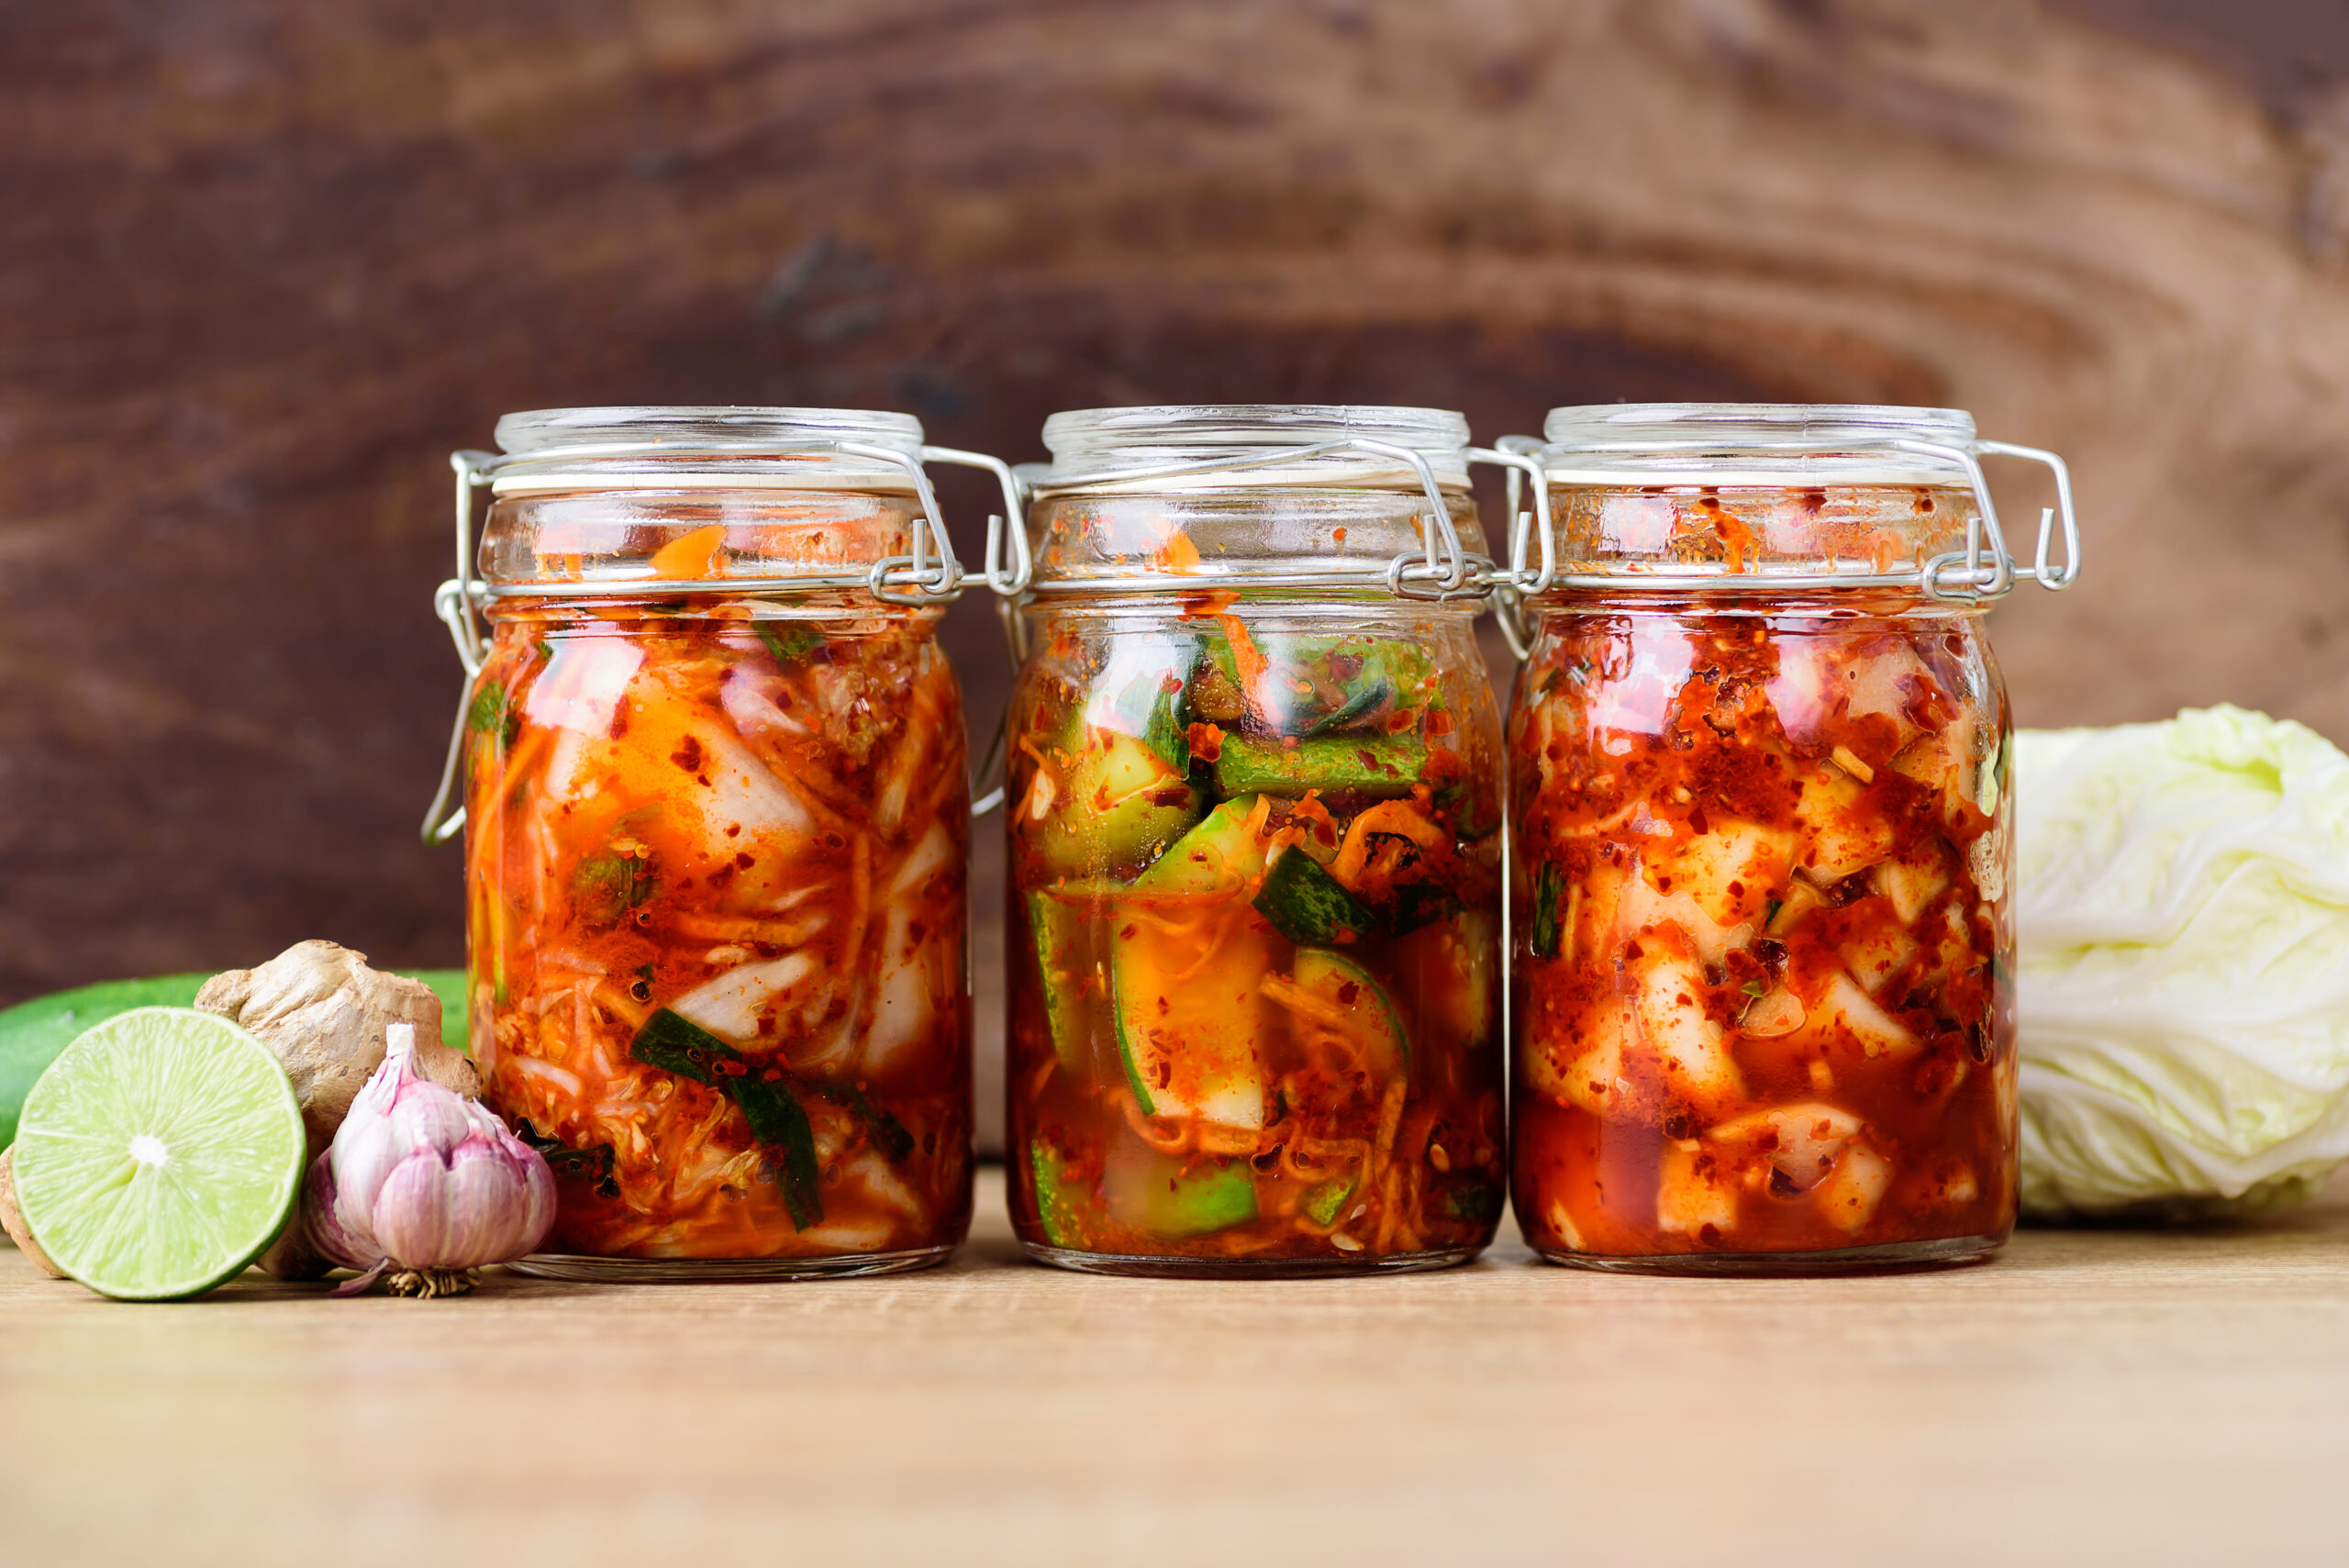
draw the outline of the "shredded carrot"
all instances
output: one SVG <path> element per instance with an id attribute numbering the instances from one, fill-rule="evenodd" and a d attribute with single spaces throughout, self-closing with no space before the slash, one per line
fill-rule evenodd
<path id="1" fill-rule="evenodd" d="M 1335 843 L 1337 835 L 1335 819 L 1327 807 L 1319 798 L 1319 790 L 1309 790 L 1295 806 L 1291 814 L 1294 820 L 1313 826 L 1319 840 L 1325 844 Z"/>
<path id="2" fill-rule="evenodd" d="M 1330 869 L 1332 875 L 1351 891 L 1356 887 L 1369 856 L 1369 838 L 1375 834 L 1387 834 L 1406 838 L 1426 850 L 1439 849 L 1447 841 L 1445 832 L 1408 803 L 1389 800 L 1372 806 L 1359 814 L 1348 829 L 1341 847 Z"/>
<path id="3" fill-rule="evenodd" d="M 1252 710 L 1261 717 L 1263 710 L 1257 685 L 1269 670 L 1267 661 L 1254 644 L 1242 620 L 1236 616 L 1225 614 L 1218 617 L 1232 650 L 1234 664 L 1243 699 Z"/>
<path id="4" fill-rule="evenodd" d="M 663 580 L 691 580 L 715 577 L 721 574 L 719 558 L 727 540 L 724 524 L 709 524 L 671 540 L 652 554 L 649 565 L 654 577 Z"/>
<path id="5" fill-rule="evenodd" d="M 1352 1015 L 1345 1009 L 1280 975 L 1267 975 L 1260 984 L 1260 994 L 1290 1012 L 1320 1023 L 1332 1029 L 1342 1033 L 1352 1029 Z"/>
<path id="6" fill-rule="evenodd" d="M 1153 570 L 1174 574 L 1186 574 L 1201 563 L 1201 556 L 1187 534 L 1178 528 L 1161 549 L 1152 556 L 1151 563 Z"/>
<path id="7" fill-rule="evenodd" d="M 1186 595 L 1183 600 L 1183 615 L 1187 617 L 1218 617 L 1238 599 L 1237 591 L 1228 589 L 1217 589 L 1199 594 Z"/>

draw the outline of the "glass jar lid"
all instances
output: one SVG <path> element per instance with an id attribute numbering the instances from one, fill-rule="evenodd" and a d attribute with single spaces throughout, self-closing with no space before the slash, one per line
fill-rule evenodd
<path id="1" fill-rule="evenodd" d="M 741 406 L 619 406 L 541 409 L 507 414 L 498 420 L 495 435 L 503 453 L 482 466 L 495 493 L 602 488 L 785 488 L 919 492 L 923 429 L 912 415 L 871 410 Z"/>
<path id="2" fill-rule="evenodd" d="M 2026 577 L 2054 591 L 2068 587 L 2078 574 L 2079 545 L 2067 467 L 2054 452 L 1979 439 L 1971 415 L 1962 410 L 1897 406 L 1675 403 L 1564 406 L 1549 411 L 1542 441 L 1508 437 L 1501 447 L 1533 461 L 1545 481 L 1512 536 L 1510 589 L 1531 595 L 1559 588 L 1691 594 L 1855 588 L 1908 589 L 1940 601 L 1974 603 L 2000 597 Z M 2011 557 L 1979 459 L 1998 454 L 2043 463 L 2054 478 L 2058 506 L 2043 509 L 2034 560 L 2022 565 Z M 1895 488 L 1917 493 L 1910 509 L 1890 523 L 1875 495 Z M 1719 515 L 1718 526 L 1675 512 L 1683 501 Z M 1792 509 L 1784 519 L 1768 512 L 1771 492 L 1785 493 Z M 2060 565 L 2052 559 L 2059 525 L 2065 550 Z M 1517 516 L 1516 474 L 1512 474 L 1510 509 Z"/>
<path id="3" fill-rule="evenodd" d="M 1039 593 L 1308 589 L 1389 593 L 1418 598 L 1480 597 L 1491 590 L 1494 570 L 1467 495 L 1472 461 L 1520 462 L 1470 448 L 1467 420 L 1457 412 L 1413 407 L 1307 405 L 1139 406 L 1063 412 L 1048 418 L 1042 433 L 1053 462 L 1021 471 L 1032 498 L 1033 564 L 1026 584 Z"/>
<path id="4" fill-rule="evenodd" d="M 1976 439 L 1975 421 L 1965 410 L 1898 406 L 1664 403 L 1553 407 L 1545 419 L 1542 457 L 1553 484 L 1690 484 L 1771 486 L 1952 484 L 1968 482 L 1962 450 Z"/>
<path id="5" fill-rule="evenodd" d="M 1286 485 L 1365 487 L 1417 486 L 1419 472 L 1401 452 L 1417 453 L 1441 485 L 1466 488 L 1469 428 L 1464 416 L 1453 411 L 1399 406 L 1292 405 L 1139 406 L 1063 412 L 1047 417 L 1042 438 L 1054 461 L 1032 480 L 1040 494 L 1074 487 L 1139 484 L 1151 488 L 1246 488 Z M 1378 446 L 1402 449 L 1399 453 L 1381 453 Z"/>

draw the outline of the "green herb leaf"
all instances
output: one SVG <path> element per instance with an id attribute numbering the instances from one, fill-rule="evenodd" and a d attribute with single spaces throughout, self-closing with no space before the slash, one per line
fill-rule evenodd
<path id="1" fill-rule="evenodd" d="M 825 643 L 824 636 L 810 626 L 800 622 L 763 620 L 752 623 L 757 635 L 777 663 L 790 664 L 798 662 Z"/>
<path id="2" fill-rule="evenodd" d="M 781 1173 L 785 1201 L 796 1229 L 804 1230 L 822 1220 L 824 1213 L 820 1198 L 820 1175 L 815 1154 L 811 1127 L 802 1103 L 781 1081 L 770 1082 L 762 1075 L 747 1074 L 728 1079 L 725 1085 L 742 1112 L 751 1135 L 760 1144 L 782 1152 Z"/>
<path id="3" fill-rule="evenodd" d="M 1765 929 L 1774 923 L 1783 906 L 1783 901 L 1774 897 L 1767 900 L 1765 925 Z"/>
<path id="4" fill-rule="evenodd" d="M 849 1087 L 825 1091 L 835 1096 L 855 1115 L 863 1125 L 874 1144 L 889 1162 L 895 1163 L 911 1153 L 916 1141 L 898 1118 L 876 1106 L 861 1087 Z"/>
<path id="5" fill-rule="evenodd" d="M 719 1090 L 734 1100 L 754 1141 L 780 1155 L 779 1171 L 785 1202 L 796 1229 L 803 1230 L 821 1221 L 820 1173 L 815 1155 L 812 1130 L 803 1105 L 779 1074 L 773 1080 L 751 1071 L 750 1062 L 731 1046 L 666 1007 L 656 1011 L 632 1041 L 631 1053 L 645 1063 Z"/>
<path id="6" fill-rule="evenodd" d="M 656 1010 L 632 1041 L 631 1052 L 639 1061 L 714 1088 L 726 1086 L 721 1063 L 742 1064 L 741 1055 L 727 1043 L 666 1007 Z"/>
<path id="7" fill-rule="evenodd" d="M 597 1195 L 611 1199 L 620 1195 L 615 1174 L 615 1150 L 608 1141 L 576 1150 L 551 1137 L 540 1135 L 530 1121 L 524 1119 L 516 1126 L 517 1136 L 540 1154 L 558 1179 L 569 1178 L 589 1183 Z"/>
<path id="8" fill-rule="evenodd" d="M 1563 936 L 1562 910 L 1564 888 L 1564 873 L 1554 862 L 1543 862 L 1536 871 L 1533 917 L 1530 935 L 1531 954 L 1538 958 L 1555 957 L 1560 951 Z"/>
<path id="9" fill-rule="evenodd" d="M 583 858 L 574 873 L 573 890 L 584 920 L 605 929 L 616 926 L 629 913 L 651 899 L 658 885 L 651 862 L 629 854 L 608 852 Z"/>
<path id="10" fill-rule="evenodd" d="M 1451 1179 L 1443 1189 L 1442 1206 L 1446 1214 L 1454 1218 L 1484 1223 L 1497 1218 L 1500 1212 L 1503 1195 L 1498 1184 L 1482 1176 L 1463 1173 Z"/>
<path id="11" fill-rule="evenodd" d="M 489 684 L 476 693 L 468 706 L 467 720 L 469 727 L 478 733 L 495 736 L 501 749 L 510 747 L 518 732 L 522 717 L 519 708 L 512 704 L 509 691 L 504 685 Z"/>
<path id="12" fill-rule="evenodd" d="M 1758 978 L 1749 980 L 1742 984 L 1741 989 L 1744 995 L 1751 998 L 1759 999 L 1766 994 L 1768 986 L 1766 982 Z"/>

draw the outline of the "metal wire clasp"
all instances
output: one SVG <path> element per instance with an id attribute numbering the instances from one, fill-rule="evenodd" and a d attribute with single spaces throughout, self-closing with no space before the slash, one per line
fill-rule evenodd
<path id="1" fill-rule="evenodd" d="M 1467 455 L 1472 463 L 1489 463 L 1506 468 L 1506 508 L 1508 520 L 1508 564 L 1494 573 L 1494 615 L 1498 626 L 1516 657 L 1522 661 L 1531 651 L 1531 632 L 1524 616 L 1523 598 L 1546 591 L 1556 576 L 1556 540 L 1546 474 L 1534 453 L 1540 446 L 1529 438 L 1505 437 L 1493 448 L 1471 448 Z M 1520 510 L 1524 482 L 1532 481 L 1532 511 Z M 1535 568 L 1528 559 L 1537 539 L 1540 564 Z"/>
<path id="2" fill-rule="evenodd" d="M 1346 572 L 1249 573 L 1239 580 L 1259 587 L 1362 589 L 1383 586 L 1398 596 L 1437 600 L 1486 594 L 1490 584 L 1478 558 L 1466 554 L 1442 489 L 1427 456 L 1415 449 L 1366 438 L 1349 438 L 1321 443 L 1270 448 L 1249 454 L 1126 470 L 1057 484 L 1030 480 L 1027 487 L 1030 499 L 1113 485 L 1120 489 L 1159 480 L 1197 478 L 1340 455 L 1375 456 L 1410 468 L 1428 499 L 1429 512 L 1421 518 L 1422 550 L 1397 554 L 1385 567 Z M 1200 577 L 1174 573 L 1084 576 L 1036 584 L 1032 575 L 1019 589 L 997 588 L 1009 595 L 1030 589 L 1040 592 L 1108 594 L 1168 592 L 1192 594 L 1209 584 Z M 1023 562 L 1028 546 L 1020 542 Z"/>
<path id="3" fill-rule="evenodd" d="M 1968 522 L 1966 550 L 1936 556 L 1923 565 L 1918 584 L 1927 595 L 1944 602 L 1969 603 L 2005 595 L 2019 578 L 2029 577 L 2053 592 L 2068 588 L 2079 574 L 2079 541 L 2067 465 L 2055 452 L 1978 439 L 1963 446 L 1905 439 L 1887 442 L 1892 449 L 1953 461 L 1965 469 L 1976 499 L 1976 516 Z M 1982 455 L 2007 455 L 2040 462 L 2050 469 L 2057 487 L 2058 508 L 2043 508 L 2032 567 L 2018 568 L 2007 548 L 1996 505 L 1978 459 Z M 2050 553 L 2060 508 L 2065 558 L 2061 568 L 2050 568 Z"/>
<path id="4" fill-rule="evenodd" d="M 1504 437 L 1492 450 L 1472 450 L 1471 458 L 1508 466 L 1508 504 L 1511 519 L 1509 560 L 1506 570 L 1496 573 L 1497 617 L 1514 651 L 1525 658 L 1531 643 L 1523 601 L 1557 586 L 1607 592 L 1635 591 L 1688 593 L 1765 587 L 1806 591 L 1881 587 L 1914 589 L 1939 602 L 1974 604 L 2005 595 L 2020 580 L 2032 580 L 2049 591 L 2063 592 L 2077 580 L 2081 564 L 2080 537 L 2068 467 L 2060 456 L 2049 450 L 1981 439 L 1962 445 L 1895 439 L 1877 443 L 1882 449 L 1940 459 L 1964 470 L 1976 498 L 1976 515 L 1968 520 L 1966 549 L 1933 556 L 1913 573 L 1780 574 L 1759 578 L 1653 573 L 1581 573 L 1560 572 L 1548 474 L 1541 457 L 1545 444 L 1533 437 Z M 2020 566 L 2011 556 L 1980 459 L 1987 456 L 2014 457 L 2045 465 L 2055 482 L 2058 506 L 2043 509 L 2032 564 Z M 1521 485 L 1528 477 L 1534 481 L 1534 509 L 1520 511 Z M 2053 560 L 2059 530 L 2063 547 L 2060 564 Z M 1538 565 L 1530 558 L 1536 539 L 1540 557 Z"/>
<path id="5" fill-rule="evenodd" d="M 482 610 L 495 597 L 628 598 L 726 590 L 748 594 L 863 588 L 882 603 L 908 606 L 948 602 L 960 595 L 965 573 L 952 547 L 924 464 L 931 462 L 985 469 L 996 474 L 1009 516 L 1019 517 L 1023 493 L 1009 467 L 990 455 L 924 445 L 916 456 L 898 449 L 847 440 L 801 442 L 617 443 L 568 447 L 555 452 L 502 455 L 472 450 L 453 452 L 456 575 L 435 590 L 435 610 L 449 630 L 466 678 L 438 788 L 420 833 L 426 842 L 443 843 L 462 829 L 466 813 L 454 800 L 461 789 L 462 746 L 473 687 L 487 654 L 488 636 Z M 473 491 L 495 483 L 501 470 L 629 458 L 772 457 L 830 452 L 879 462 L 905 471 L 919 504 L 908 554 L 882 558 L 864 573 L 767 573 L 755 576 L 684 581 L 633 579 L 591 584 L 490 585 L 478 573 Z M 1005 519 L 989 517 L 990 586 L 996 586 L 995 547 Z M 1028 570 L 1024 536 L 1019 550 L 1019 571 Z"/>

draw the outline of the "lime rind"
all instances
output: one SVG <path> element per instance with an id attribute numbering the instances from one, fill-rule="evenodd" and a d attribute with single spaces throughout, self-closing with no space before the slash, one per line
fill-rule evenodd
<path id="1" fill-rule="evenodd" d="M 95 1291 L 124 1299 L 170 1299 L 202 1294 L 239 1273 L 276 1238 L 295 1212 L 304 1165 L 304 1129 L 290 1084 L 275 1056 L 244 1029 L 216 1016 L 176 1007 L 148 1007 L 119 1014 L 85 1032 L 66 1047 L 28 1095 L 17 1130 L 14 1171 L 18 1202 L 32 1235 L 58 1268 Z"/>

